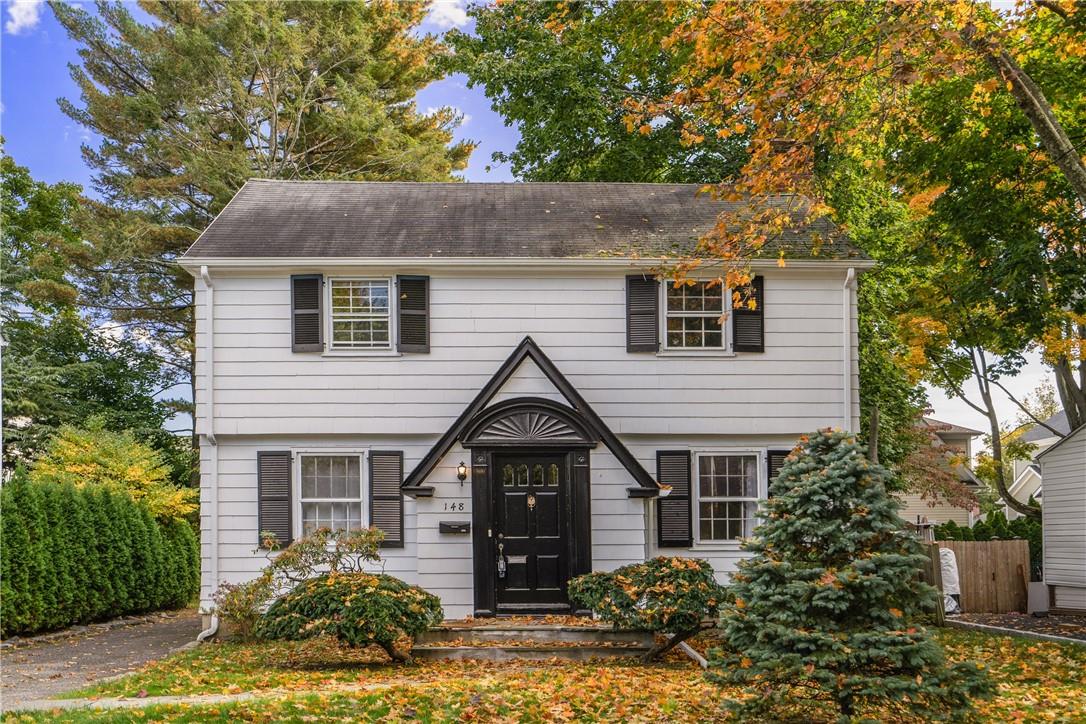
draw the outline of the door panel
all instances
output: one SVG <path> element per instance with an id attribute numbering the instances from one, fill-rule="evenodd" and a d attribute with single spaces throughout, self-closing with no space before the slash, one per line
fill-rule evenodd
<path id="1" fill-rule="evenodd" d="M 564 454 L 495 454 L 494 467 L 498 474 L 494 488 L 495 542 L 501 544 L 506 574 L 495 577 L 497 611 L 527 611 L 536 608 L 542 611 L 569 608 L 566 590 L 569 577 L 568 538 L 570 511 L 568 455 Z"/>

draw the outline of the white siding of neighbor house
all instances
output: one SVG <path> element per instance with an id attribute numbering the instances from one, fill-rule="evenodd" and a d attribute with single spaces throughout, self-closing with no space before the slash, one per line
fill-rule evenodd
<path id="1" fill-rule="evenodd" d="M 289 271 L 212 273 L 214 288 L 214 432 L 218 441 L 220 581 L 251 579 L 265 561 L 257 543 L 256 452 L 263 450 L 309 450 L 320 447 L 355 450 L 404 450 L 406 474 L 471 401 L 525 335 L 530 335 L 652 475 L 658 449 L 705 450 L 787 448 L 804 432 L 842 424 L 844 394 L 842 292 L 845 270 L 815 272 L 787 269 L 765 272 L 765 352 L 707 357 L 625 352 L 625 281 L 623 272 L 450 274 L 413 267 L 400 273 L 431 273 L 431 353 L 396 356 L 341 356 L 291 352 Z M 440 534 L 439 520 L 471 520 L 470 481 L 461 487 L 455 476 L 456 464 L 469 456 L 456 445 L 425 483 L 436 487 L 433 499 L 405 499 L 405 548 L 384 550 L 384 570 L 440 595 L 449 618 L 471 613 L 473 592 L 471 535 Z M 736 545 L 655 550 L 654 503 L 628 497 L 627 488 L 637 484 L 602 443 L 591 455 L 593 568 L 610 569 L 662 553 L 709 558 L 723 580 L 741 556 Z M 206 288 L 197 278 L 197 429 L 209 433 Z M 492 401 L 522 396 L 562 397 L 529 359 Z M 855 294 L 851 293 L 851 426 L 855 430 L 859 416 Z M 205 534 L 201 604 L 208 608 L 215 585 L 210 576 L 210 548 Z M 210 500 L 211 460 L 205 436 L 202 448 L 202 497 Z M 362 269 L 326 273 L 326 277 L 367 275 Z M 208 531 L 210 506 L 204 504 L 202 526 Z M 316 267 L 292 270 L 295 274 L 323 271 Z"/>
<path id="2" fill-rule="evenodd" d="M 1040 458 L 1044 491 L 1043 524 L 1045 582 L 1053 588 L 1055 608 L 1086 610 L 1086 428 L 1079 428 L 1059 445 Z"/>
<path id="3" fill-rule="evenodd" d="M 940 524 L 952 521 L 961 526 L 971 526 L 973 521 L 970 510 L 966 508 L 955 507 L 942 500 L 938 500 L 934 506 L 917 494 L 903 494 L 898 496 L 903 505 L 898 514 L 907 522 L 915 524 L 920 519 L 926 518 L 929 523 Z"/>

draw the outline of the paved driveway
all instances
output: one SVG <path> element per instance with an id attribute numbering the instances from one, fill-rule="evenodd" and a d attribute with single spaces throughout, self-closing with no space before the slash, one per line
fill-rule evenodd
<path id="1" fill-rule="evenodd" d="M 165 656 L 172 650 L 194 640 L 201 628 L 200 616 L 193 610 L 155 615 L 148 622 L 108 629 L 90 627 L 85 632 L 66 637 L 4 649 L 0 653 L 0 710 L 16 709 L 24 702 L 45 698 L 67 691 L 83 687 L 95 681 L 137 669 L 147 663 Z"/>

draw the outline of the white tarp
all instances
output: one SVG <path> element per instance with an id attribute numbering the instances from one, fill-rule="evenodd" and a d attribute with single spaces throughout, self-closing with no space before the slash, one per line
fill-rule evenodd
<path id="1" fill-rule="evenodd" d="M 957 613 L 961 612 L 960 603 L 960 586 L 957 562 L 953 550 L 948 548 L 940 547 L 940 561 L 944 606 L 944 613 Z"/>

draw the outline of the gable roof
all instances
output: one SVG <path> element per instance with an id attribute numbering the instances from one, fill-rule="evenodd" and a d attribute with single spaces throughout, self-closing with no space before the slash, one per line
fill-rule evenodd
<path id="1" fill-rule="evenodd" d="M 1024 442 L 1034 442 L 1059 436 L 1043 425 L 1036 424 L 1021 436 L 1020 440 Z M 1070 427 L 1067 418 L 1066 412 L 1062 410 L 1044 421 L 1046 424 L 1059 431 L 1060 435 L 1067 436 L 1070 432 Z"/>
<path id="2" fill-rule="evenodd" d="M 922 422 L 930 428 L 934 428 L 935 434 L 965 435 L 974 436 L 984 434 L 980 431 L 951 423 L 947 423 L 930 417 L 923 417 Z"/>
<path id="3" fill-rule="evenodd" d="M 639 487 L 629 489 L 630 497 L 652 497 L 660 493 L 661 487 L 617 437 L 530 336 L 525 337 L 451 426 L 433 446 L 404 480 L 402 490 L 409 495 L 428 495 L 432 490 L 422 484 L 455 443 L 462 438 L 474 417 L 485 408 L 526 359 L 531 359 L 567 401 L 570 407 L 584 418 L 604 444 L 638 483 Z"/>
<path id="4" fill-rule="evenodd" d="M 721 211 L 741 209 L 741 204 L 711 199 L 698 184 L 581 183 L 452 183 L 251 180 L 247 182 L 188 250 L 182 260 L 222 258 L 558 258 L 663 257 L 694 253 L 697 239 L 713 228 Z M 766 243 L 761 256 L 801 259 L 868 259 L 824 216 L 802 230 L 789 232 Z M 795 196 L 781 196 L 770 203 L 782 208 L 795 203 Z"/>
<path id="5" fill-rule="evenodd" d="M 1036 455 L 1035 460 L 1039 460 L 1049 454 L 1054 450 L 1061 447 L 1064 443 L 1076 438 L 1081 434 L 1086 434 L 1086 422 L 1074 430 L 1067 433 L 1062 438 L 1052 445 Z"/>

